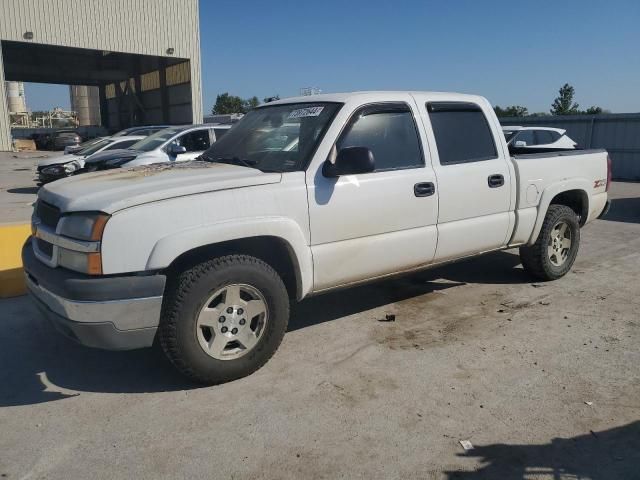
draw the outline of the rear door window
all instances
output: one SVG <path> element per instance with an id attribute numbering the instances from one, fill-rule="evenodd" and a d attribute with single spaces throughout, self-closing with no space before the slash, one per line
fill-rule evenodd
<path id="1" fill-rule="evenodd" d="M 527 147 L 528 146 L 533 146 L 537 144 L 536 142 L 535 135 L 533 130 L 523 130 L 516 136 L 515 141 L 516 142 L 525 142 Z"/>
<path id="2" fill-rule="evenodd" d="M 547 130 L 537 130 L 536 133 L 536 144 L 539 145 L 551 144 L 555 141 L 552 132 Z"/>
<path id="3" fill-rule="evenodd" d="M 427 109 L 434 133 L 441 166 L 445 165 L 480 161 L 498 158 L 497 151 L 492 132 L 485 116 L 480 107 L 476 104 L 464 102 L 428 102 Z"/>

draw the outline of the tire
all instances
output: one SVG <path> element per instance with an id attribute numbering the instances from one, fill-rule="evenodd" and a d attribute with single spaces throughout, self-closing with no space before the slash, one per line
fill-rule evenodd
<path id="1" fill-rule="evenodd" d="M 571 269 L 578 252 L 580 240 L 580 228 L 577 215 L 571 208 L 563 205 L 550 205 L 537 239 L 533 245 L 520 247 L 520 258 L 525 271 L 538 279 L 547 281 L 561 278 Z M 566 225 L 566 229 L 562 229 L 560 225 Z M 567 248 L 566 239 L 570 243 Z"/>
<path id="2" fill-rule="evenodd" d="M 272 267 L 257 258 L 244 255 L 229 255 L 204 262 L 183 271 L 169 284 L 166 291 L 158 333 L 160 344 L 166 356 L 181 373 L 198 383 L 212 385 L 226 382 L 247 376 L 259 369 L 270 359 L 280 345 L 287 328 L 289 317 L 289 297 L 283 281 Z"/>

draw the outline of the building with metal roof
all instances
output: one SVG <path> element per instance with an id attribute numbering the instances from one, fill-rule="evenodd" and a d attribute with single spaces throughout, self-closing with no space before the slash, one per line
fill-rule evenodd
<path id="1" fill-rule="evenodd" d="M 9 150 L 11 146 L 9 108 L 6 100 L 6 81 L 44 83 L 98 87 L 100 117 L 101 125 L 112 131 L 135 125 L 201 123 L 203 118 L 202 105 L 198 0 L 157 0 L 151 1 L 111 0 L 3 0 L 0 4 L 0 150 Z"/>

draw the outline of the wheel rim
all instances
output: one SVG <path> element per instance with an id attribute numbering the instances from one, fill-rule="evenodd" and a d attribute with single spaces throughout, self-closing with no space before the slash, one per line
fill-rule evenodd
<path id="1" fill-rule="evenodd" d="M 260 291 L 250 285 L 242 284 L 231 284 L 218 290 L 208 298 L 199 314 L 196 325 L 196 335 L 201 348 L 210 356 L 219 360 L 230 360 L 238 358 L 248 353 L 257 345 L 265 330 L 268 320 L 268 309 L 266 301 Z"/>
<path id="2" fill-rule="evenodd" d="M 547 251 L 550 262 L 555 266 L 561 266 L 566 262 L 570 252 L 572 243 L 571 230 L 566 222 L 558 222 L 551 231 Z"/>

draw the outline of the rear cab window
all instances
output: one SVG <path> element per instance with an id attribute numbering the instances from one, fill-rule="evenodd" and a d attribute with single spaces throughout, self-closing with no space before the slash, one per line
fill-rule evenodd
<path id="1" fill-rule="evenodd" d="M 434 134 L 441 165 L 447 165 L 482 161 L 499 158 L 493 134 L 487 119 L 480 106 L 474 103 L 466 102 L 427 102 L 426 107 Z"/>

